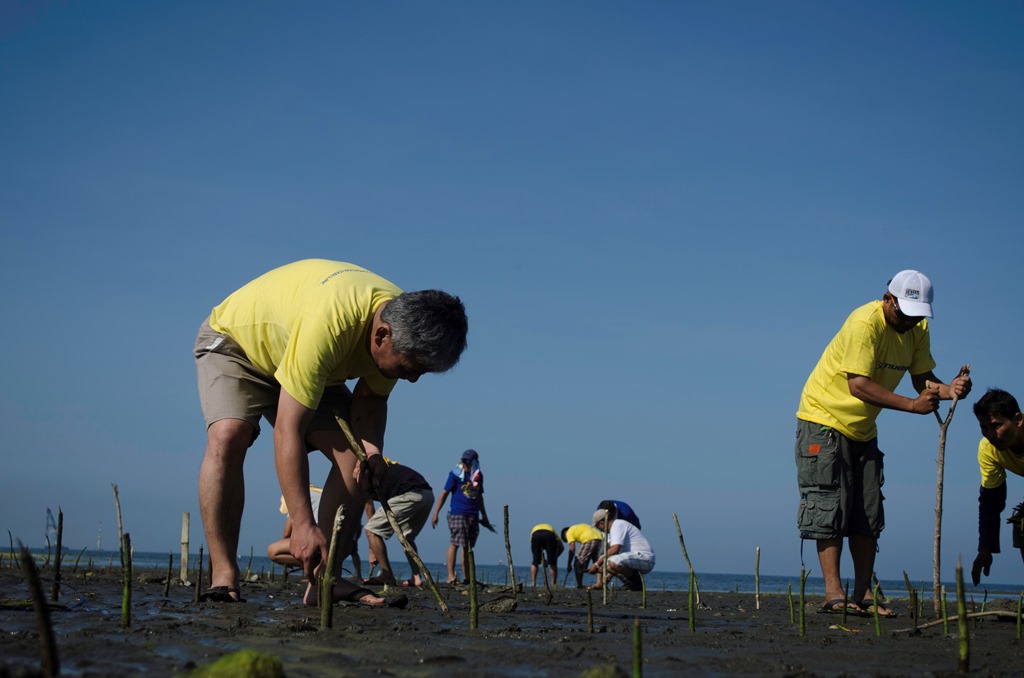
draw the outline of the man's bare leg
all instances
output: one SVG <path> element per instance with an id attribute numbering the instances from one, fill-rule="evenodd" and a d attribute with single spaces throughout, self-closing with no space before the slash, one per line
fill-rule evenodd
<path id="1" fill-rule="evenodd" d="M 825 601 L 843 600 L 845 596 L 840 575 L 840 561 L 843 550 L 843 542 L 841 538 L 816 541 L 818 557 L 822 576 L 825 582 Z M 841 607 L 837 605 L 837 609 L 841 611 Z"/>
<path id="2" fill-rule="evenodd" d="M 199 476 L 199 495 L 201 512 L 211 566 L 211 581 L 213 586 L 225 586 L 238 589 L 240 573 L 237 561 L 237 552 L 245 492 L 243 466 L 247 450 L 252 440 L 253 427 L 245 421 L 236 419 L 225 419 L 213 423 L 207 430 L 207 445 Z"/>
<path id="3" fill-rule="evenodd" d="M 874 571 L 874 564 L 877 551 L 877 539 L 866 535 L 850 535 L 849 539 L 851 555 L 854 563 L 855 575 L 854 587 L 851 595 L 854 601 L 863 601 L 866 607 L 874 601 L 872 582 Z M 880 604 L 879 609 L 879 616 L 892 616 L 892 612 Z"/>
<path id="4" fill-rule="evenodd" d="M 366 531 L 367 542 L 371 553 L 381 571 L 377 578 L 389 585 L 394 585 L 396 582 L 385 543 L 382 537 L 370 531 Z"/>
<path id="5" fill-rule="evenodd" d="M 450 543 L 446 554 L 447 578 L 447 583 L 451 584 L 457 582 L 455 568 L 455 564 L 458 547 Z"/>
<path id="6" fill-rule="evenodd" d="M 411 554 L 406 553 L 406 557 L 410 568 L 410 577 L 409 581 L 412 586 L 418 587 L 422 586 L 422 580 L 420 570 L 418 564 Z M 418 552 L 415 542 L 409 539 L 409 543 L 413 551 Z"/>

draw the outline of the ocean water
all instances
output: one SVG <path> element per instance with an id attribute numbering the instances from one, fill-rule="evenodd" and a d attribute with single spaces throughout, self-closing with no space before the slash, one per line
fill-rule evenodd
<path id="1" fill-rule="evenodd" d="M 697 572 L 696 576 L 698 589 L 702 592 L 723 592 L 754 593 L 758 584 L 761 594 L 785 594 L 791 589 L 794 595 L 799 595 L 800 576 L 761 575 L 757 583 L 753 574 L 737 574 Z M 97 568 L 120 567 L 119 552 L 86 550 L 80 553 L 65 552 L 62 569 L 67 572 L 76 566 Z M 689 573 L 662 571 L 656 568 L 644 578 L 647 589 L 651 591 L 687 591 L 689 586 Z M 967 581 L 965 593 L 979 603 L 986 598 L 1017 598 L 1024 590 L 1024 586 L 984 583 L 975 589 Z M 247 569 L 251 576 L 268 577 L 272 569 L 280 577 L 282 570 L 265 556 L 255 556 L 250 559 L 248 555 L 239 557 L 239 565 L 244 574 Z M 508 565 L 477 564 L 477 579 L 486 584 L 507 586 L 510 576 Z M 166 571 L 168 564 L 168 553 L 137 552 L 132 555 L 135 570 L 153 570 Z M 908 595 L 905 582 L 901 580 L 880 580 L 881 590 L 889 597 L 905 599 Z M 824 596 L 824 581 L 819 577 L 807 577 L 804 593 L 808 596 Z M 932 599 L 932 583 L 930 578 L 924 581 L 911 581 L 911 585 L 918 590 L 923 599 Z M 444 563 L 426 563 L 435 581 L 444 581 L 446 577 Z M 393 558 L 396 577 L 403 579 L 409 575 L 408 565 Z M 529 581 L 529 565 L 514 567 L 517 582 Z M 574 585 L 575 579 L 571 574 L 566 578 L 564 564 L 559 573 L 558 585 Z M 176 576 L 180 569 L 180 554 L 173 554 L 171 566 L 172 573 Z M 945 586 L 950 600 L 955 600 L 955 582 L 945 582 Z M 198 554 L 190 554 L 189 567 L 194 569 Z M 369 568 L 364 558 L 362 576 L 369 576 Z M 351 563 L 346 563 L 345 576 L 351 576 Z M 45 556 L 46 551 L 32 550 Z M 593 579 L 588 575 L 584 582 L 589 582 Z"/>

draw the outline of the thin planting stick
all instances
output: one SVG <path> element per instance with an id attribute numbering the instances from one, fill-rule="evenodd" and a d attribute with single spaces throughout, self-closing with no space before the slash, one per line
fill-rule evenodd
<path id="1" fill-rule="evenodd" d="M 334 573 L 337 557 L 337 544 L 344 519 L 344 504 L 338 506 L 335 515 L 332 528 L 332 534 L 327 561 L 319 576 L 319 595 L 318 599 L 321 609 L 321 629 L 328 629 L 333 627 L 333 607 Z"/>
<path id="2" fill-rule="evenodd" d="M 760 546 L 756 547 L 755 568 L 755 609 L 760 610 L 760 603 L 759 569 L 760 553 Z"/>
<path id="3" fill-rule="evenodd" d="M 691 573 L 693 573 L 694 569 L 686 548 L 685 543 L 678 519 L 676 514 L 673 512 L 673 517 L 677 530 L 678 537 L 680 542 L 683 554 Z M 696 604 L 700 609 L 705 609 L 705 607 L 701 601 L 699 590 L 699 586 L 695 580 L 694 586 L 695 588 Z"/>
<path id="4" fill-rule="evenodd" d="M 587 607 L 587 623 L 588 633 L 594 634 L 593 611 L 592 589 L 588 588 L 586 589 Z"/>
<path id="5" fill-rule="evenodd" d="M 958 673 L 967 673 L 969 670 L 969 664 L 970 644 L 969 631 L 967 622 L 966 601 L 964 595 L 963 572 L 961 563 L 958 557 L 956 572 L 957 601 L 958 611 L 959 651 L 958 656 Z"/>
<path id="6" fill-rule="evenodd" d="M 696 627 L 696 610 L 697 606 L 696 601 L 696 581 L 695 574 L 691 568 L 689 575 L 688 600 L 688 624 L 690 632 L 694 632 Z"/>
<path id="7" fill-rule="evenodd" d="M 50 599 L 54 602 L 58 602 L 61 580 L 62 546 L 63 520 L 62 508 L 58 507 L 57 539 L 55 565 L 54 580 L 51 587 Z"/>
<path id="8" fill-rule="evenodd" d="M 165 582 L 164 592 L 163 594 L 165 598 L 169 596 L 170 585 L 172 573 L 173 563 L 173 554 L 169 552 L 168 559 L 168 563 L 167 574 Z"/>
<path id="9" fill-rule="evenodd" d="M 947 600 L 946 598 L 947 594 L 946 587 L 942 585 L 941 594 L 942 598 L 941 605 L 941 611 L 944 635 L 949 635 L 949 620 L 947 608 Z"/>
<path id="10" fill-rule="evenodd" d="M 546 555 L 542 554 L 542 559 L 543 577 L 544 585 L 546 590 L 547 598 L 546 604 L 550 605 L 553 599 L 553 595 L 551 587 L 549 583 L 548 566 Z"/>
<path id="11" fill-rule="evenodd" d="M 429 570 L 423 562 L 416 550 L 408 540 L 399 525 L 386 499 L 379 496 L 379 502 L 395 534 L 406 553 L 416 564 L 443 612 L 448 612 L 449 608 L 438 590 Z M 347 422 L 335 411 L 335 418 L 346 437 L 353 451 L 361 462 L 366 462 L 366 454 L 358 440 L 354 436 Z"/>
<path id="12" fill-rule="evenodd" d="M 131 541 L 129 533 L 122 534 L 123 545 L 122 572 L 123 586 L 122 599 L 121 622 L 122 628 L 129 628 L 131 624 L 131 617 L 130 613 L 131 599 L 132 563 Z"/>
<path id="13" fill-rule="evenodd" d="M 802 565 L 800 577 L 799 604 L 799 636 L 804 636 L 806 632 L 806 602 L 805 595 L 806 581 L 809 575 L 809 571 Z"/>
<path id="14" fill-rule="evenodd" d="M 181 547 L 180 570 L 180 580 L 183 585 L 187 586 L 189 583 L 188 579 L 189 543 L 190 516 L 189 512 L 183 512 L 182 517 L 182 525 L 180 547 Z"/>
<path id="15" fill-rule="evenodd" d="M 60 670 L 59 660 L 53 631 L 49 616 L 49 612 L 39 579 L 35 561 L 28 548 L 19 542 L 19 549 L 22 568 L 29 588 L 40 636 L 40 642 L 42 666 L 42 672 L 44 676 L 55 676 L 59 674 Z"/>
<path id="16" fill-rule="evenodd" d="M 879 609 L 881 605 L 880 590 L 880 585 L 876 582 L 873 594 L 872 606 L 875 628 L 876 637 L 881 637 L 881 627 Z"/>
<path id="17" fill-rule="evenodd" d="M 790 623 L 792 626 L 795 622 L 794 609 L 794 603 L 791 583 L 787 583 L 787 595 L 789 607 L 789 613 Z"/>
<path id="18" fill-rule="evenodd" d="M 196 562 L 197 572 L 195 586 L 195 593 L 194 602 L 199 603 L 201 585 L 203 574 L 203 546 L 201 543 L 199 550 L 197 564 Z"/>
<path id="19" fill-rule="evenodd" d="M 504 532 L 505 544 L 511 587 L 514 599 L 517 598 L 517 588 L 510 545 L 509 518 L 509 507 L 506 503 L 503 508 L 504 518 Z"/>
<path id="20" fill-rule="evenodd" d="M 934 538 L 933 543 L 933 596 L 934 600 L 933 611 L 935 617 L 940 616 L 940 604 L 938 600 L 941 586 L 941 534 L 944 476 L 944 456 L 947 431 L 959 400 L 957 394 L 953 391 L 950 407 L 944 422 L 937 411 L 933 411 L 940 426 L 939 444 L 938 448 Z M 970 375 L 970 364 L 964 364 L 961 368 L 958 376 Z M 926 388 L 930 388 L 930 382 L 926 382 Z"/>
<path id="21" fill-rule="evenodd" d="M 467 546 L 466 550 L 469 569 L 468 576 L 470 589 L 469 593 L 470 599 L 470 608 L 469 627 L 472 631 L 478 628 L 479 618 L 479 611 L 476 582 L 475 557 L 472 546 Z"/>

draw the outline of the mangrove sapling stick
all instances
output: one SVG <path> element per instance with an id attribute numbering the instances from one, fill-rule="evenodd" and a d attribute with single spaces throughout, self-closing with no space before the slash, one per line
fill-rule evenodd
<path id="1" fill-rule="evenodd" d="M 553 595 L 551 587 L 549 583 L 548 569 L 548 564 L 546 559 L 546 555 L 542 554 L 543 580 L 547 596 L 546 605 L 550 605 L 553 599 Z"/>
<path id="2" fill-rule="evenodd" d="M 250 549 L 250 554 L 249 559 L 244 572 L 243 579 L 245 581 L 249 581 L 251 576 L 251 568 L 253 557 L 253 547 L 251 544 Z"/>
<path id="3" fill-rule="evenodd" d="M 318 601 L 321 608 L 321 629 L 328 629 L 333 627 L 333 598 L 335 573 L 335 567 L 337 560 L 337 545 L 344 517 L 344 504 L 338 506 L 334 518 L 332 532 L 327 561 L 320 573 L 319 578 Z"/>
<path id="4" fill-rule="evenodd" d="M 641 603 L 640 607 L 643 609 L 646 609 L 646 594 L 647 592 L 645 579 L 643 574 L 641 572 L 640 576 L 641 584 Z"/>
<path id="5" fill-rule="evenodd" d="M 122 572 L 123 588 L 122 599 L 121 622 L 122 628 L 129 628 L 131 623 L 130 609 L 131 603 L 132 558 L 131 543 L 129 532 L 122 535 L 123 545 L 123 565 Z"/>
<path id="6" fill-rule="evenodd" d="M 789 609 L 789 616 L 791 625 L 795 624 L 794 604 L 791 584 L 787 584 L 787 594 Z"/>
<path id="7" fill-rule="evenodd" d="M 199 548 L 198 558 L 196 563 L 197 571 L 195 583 L 194 602 L 199 603 L 202 578 L 203 578 L 203 545 L 201 544 Z"/>
<path id="8" fill-rule="evenodd" d="M 949 634 L 949 621 L 947 607 L 947 594 L 946 587 L 942 585 L 941 592 L 942 599 L 941 602 L 941 612 L 943 627 L 943 632 L 947 637 Z"/>
<path id="9" fill-rule="evenodd" d="M 958 673 L 967 673 L 969 670 L 969 662 L 970 646 L 969 631 L 967 622 L 966 603 L 964 595 L 963 572 L 962 566 L 959 557 L 956 568 L 956 580 L 958 615 L 959 647 L 958 660 Z"/>
<path id="10" fill-rule="evenodd" d="M 799 602 L 799 634 L 802 638 L 806 633 L 806 600 L 805 596 L 806 582 L 810 572 L 802 565 L 800 577 Z"/>
<path id="11" fill-rule="evenodd" d="M 755 566 L 755 609 L 760 610 L 760 597 L 759 574 L 760 546 L 756 547 Z"/>
<path id="12" fill-rule="evenodd" d="M 504 536 L 507 559 L 509 570 L 509 575 L 513 597 L 515 600 L 517 597 L 517 589 L 513 564 L 512 555 L 510 544 L 509 519 L 509 507 L 506 503 L 503 508 L 504 518 Z"/>
<path id="13" fill-rule="evenodd" d="M 1010 620 L 1016 618 L 1016 613 L 1001 610 L 999 611 L 975 612 L 966 614 L 966 619 L 978 621 L 984 618 L 991 618 L 1005 620 Z M 934 620 L 932 621 L 920 624 L 912 628 L 899 629 L 891 632 L 892 634 L 915 633 L 944 624 L 944 620 Z M 948 621 L 959 622 L 959 615 L 954 615 L 948 619 Z M 949 634 L 944 631 L 944 636 Z"/>
<path id="14" fill-rule="evenodd" d="M 633 678 L 642 678 L 642 638 L 640 622 L 638 617 L 635 617 L 633 627 L 632 638 Z"/>
<path id="15" fill-rule="evenodd" d="M 53 631 L 49 616 L 49 610 L 42 590 L 34 557 L 24 545 L 19 542 L 19 550 L 23 572 L 29 588 L 38 627 L 40 638 L 42 672 L 44 676 L 57 676 L 60 671 L 59 660 Z"/>
<path id="16" fill-rule="evenodd" d="M 956 408 L 958 400 L 957 394 L 953 391 L 950 407 L 944 422 L 936 410 L 934 414 L 940 426 L 940 431 L 937 462 L 937 474 L 934 535 L 933 546 L 933 596 L 935 600 L 933 608 L 934 616 L 938 617 L 940 613 L 938 598 L 941 585 L 941 569 L 940 565 L 941 551 L 941 534 L 944 474 L 944 455 L 947 431 Z M 958 376 L 970 375 L 970 364 L 964 364 L 961 368 Z M 930 388 L 930 382 L 926 381 L 926 388 Z"/>
<path id="17" fill-rule="evenodd" d="M 12 566 L 13 567 L 17 559 L 14 548 L 13 543 L 13 538 L 9 529 L 8 531 L 10 546 L 10 555 Z"/>
<path id="18" fill-rule="evenodd" d="M 54 568 L 54 580 L 51 587 L 50 600 L 54 602 L 58 602 L 61 580 L 62 546 L 63 520 L 62 508 L 58 507 L 57 539 L 55 563 Z"/>
<path id="19" fill-rule="evenodd" d="M 673 517 L 677 530 L 678 537 L 680 542 L 683 554 L 691 573 L 693 573 L 694 569 L 686 548 L 685 543 L 678 519 L 676 514 L 673 512 Z M 696 605 L 701 609 L 706 609 L 704 605 L 701 601 L 699 590 L 699 586 L 695 578 L 695 587 Z"/>
<path id="20" fill-rule="evenodd" d="M 87 547 L 83 547 L 76 558 L 73 568 L 72 574 L 76 574 L 81 558 L 85 551 L 86 551 Z"/>
<path id="21" fill-rule="evenodd" d="M 420 557 L 417 551 L 409 541 L 400 527 L 394 515 L 386 498 L 379 497 L 378 500 L 395 534 L 409 558 L 415 562 L 434 597 L 443 612 L 448 612 L 449 608 L 441 595 L 429 570 Z M 355 455 L 360 462 L 366 462 L 366 454 L 358 440 L 354 436 L 347 422 L 335 411 L 335 418 L 346 437 Z"/>
<path id="22" fill-rule="evenodd" d="M 608 552 L 609 544 L 608 546 L 609 527 L 607 517 L 609 513 L 605 509 L 605 519 L 602 524 L 604 525 L 603 531 L 602 552 L 602 567 L 601 572 L 603 601 L 602 602 L 603 606 L 607 606 L 608 600 L 608 585 L 609 587 L 607 566 Z"/>
<path id="23" fill-rule="evenodd" d="M 911 601 L 910 614 L 912 619 L 916 617 L 916 608 L 913 603 L 915 591 L 905 570 L 902 571 L 906 589 L 908 593 L 908 597 Z"/>
<path id="24" fill-rule="evenodd" d="M 168 562 L 167 573 L 165 581 L 165 585 L 163 595 L 165 598 L 169 597 L 170 587 L 173 565 L 173 554 L 169 552 L 168 558 Z"/>
<path id="25" fill-rule="evenodd" d="M 842 624 L 845 626 L 847 622 L 848 611 L 849 605 L 844 603 L 842 617 Z M 847 579 L 845 583 L 844 590 L 844 601 L 849 601 L 849 579 Z"/>
<path id="26" fill-rule="evenodd" d="M 477 594 L 475 563 L 475 556 L 472 546 L 467 546 L 466 549 L 469 571 L 467 574 L 469 580 L 470 592 L 469 590 L 470 605 L 469 628 L 474 631 L 478 628 L 479 616 L 479 610 Z"/>
<path id="27" fill-rule="evenodd" d="M 688 624 L 690 632 L 694 632 L 696 627 L 696 581 L 695 574 L 691 568 L 689 575 L 688 598 Z"/>
<path id="28" fill-rule="evenodd" d="M 182 517 L 182 525 L 180 545 L 181 549 L 180 565 L 179 576 L 181 584 L 185 586 L 189 586 L 188 576 L 189 548 L 190 512 L 183 512 Z"/>
<path id="29" fill-rule="evenodd" d="M 873 593 L 872 606 L 875 627 L 876 637 L 881 637 L 881 627 L 879 609 L 882 603 L 880 586 L 876 581 Z"/>

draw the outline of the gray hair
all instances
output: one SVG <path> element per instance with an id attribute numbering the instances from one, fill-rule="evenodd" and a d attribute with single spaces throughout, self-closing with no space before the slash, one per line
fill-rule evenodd
<path id="1" fill-rule="evenodd" d="M 393 348 L 396 352 L 411 355 L 425 371 L 441 373 L 449 370 L 456 365 L 467 345 L 468 321 L 463 303 L 459 298 L 439 290 L 421 290 L 402 294 L 390 300 L 381 312 L 381 319 L 390 325 Z"/>

